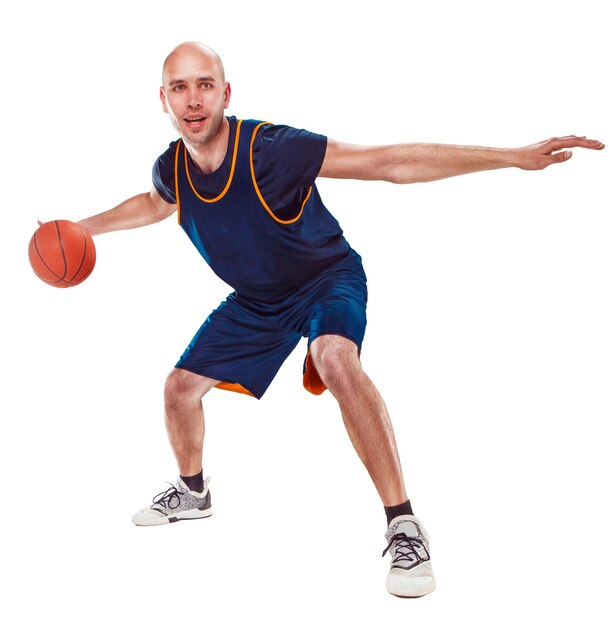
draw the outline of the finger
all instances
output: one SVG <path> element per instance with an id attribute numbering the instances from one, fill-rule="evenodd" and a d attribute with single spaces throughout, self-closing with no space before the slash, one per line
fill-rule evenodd
<path id="1" fill-rule="evenodd" d="M 572 143 L 570 147 L 581 147 L 591 149 L 600 149 L 604 148 L 604 144 L 598 140 L 590 139 L 585 137 L 580 137 L 576 138 L 574 142 Z"/>
<path id="2" fill-rule="evenodd" d="M 45 223 L 39 220 L 36 222 L 40 225 L 38 226 L 41 226 Z"/>
<path id="3" fill-rule="evenodd" d="M 568 150 L 566 151 L 562 151 L 549 155 L 548 160 L 549 158 L 549 164 L 560 163 L 570 159 L 572 155 L 572 151 Z"/>
<path id="4" fill-rule="evenodd" d="M 549 140 L 548 147 L 553 152 L 567 148 L 576 147 L 580 147 L 588 149 L 595 149 L 599 150 L 605 147 L 603 143 L 597 140 L 589 139 L 585 136 L 579 137 L 572 135 L 561 137 L 553 138 Z"/>

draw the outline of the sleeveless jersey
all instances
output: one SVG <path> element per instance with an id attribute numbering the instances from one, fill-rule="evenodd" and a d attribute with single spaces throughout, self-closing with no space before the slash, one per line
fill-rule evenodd
<path id="1" fill-rule="evenodd" d="M 347 256 L 352 251 L 337 221 L 325 207 L 314 183 L 310 188 L 295 218 L 287 220 L 278 219 L 267 204 L 259 189 L 253 167 L 252 148 L 256 134 L 266 122 L 239 119 L 233 146 L 227 146 L 232 153 L 232 163 L 227 182 L 222 192 L 215 198 L 207 199 L 198 194 L 191 180 L 186 148 L 181 140 L 176 147 L 175 166 L 175 181 L 179 223 L 213 271 L 240 295 L 250 299 L 268 302 L 280 301 L 339 260 Z M 283 181 L 278 179 L 277 184 L 282 185 Z"/>

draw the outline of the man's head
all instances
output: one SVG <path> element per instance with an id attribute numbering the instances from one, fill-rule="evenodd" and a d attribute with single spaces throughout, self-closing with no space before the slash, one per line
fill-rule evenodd
<path id="1" fill-rule="evenodd" d="M 160 96 L 164 111 L 168 113 L 175 128 L 187 143 L 196 147 L 204 146 L 215 139 L 221 130 L 224 119 L 224 110 L 228 107 L 231 93 L 230 84 L 226 82 L 222 61 L 214 51 L 200 43 L 187 42 L 179 45 L 168 55 L 163 66 Z"/>

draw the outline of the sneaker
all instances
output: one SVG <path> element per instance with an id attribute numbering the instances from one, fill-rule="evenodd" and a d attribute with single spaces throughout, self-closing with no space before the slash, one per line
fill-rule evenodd
<path id="1" fill-rule="evenodd" d="M 428 535 L 419 520 L 414 515 L 401 515 L 392 520 L 385 535 L 388 544 L 382 555 L 383 557 L 390 549 L 391 559 L 391 568 L 387 578 L 386 588 L 391 594 L 401 597 L 419 597 L 432 592 L 435 588 L 435 580 L 430 561 Z"/>
<path id="2" fill-rule="evenodd" d="M 132 518 L 132 522 L 138 526 L 147 526 L 164 524 L 186 519 L 194 519 L 212 516 L 211 495 L 208 488 L 211 478 L 207 477 L 204 482 L 204 488 L 201 494 L 190 490 L 179 477 L 175 486 L 171 484 L 170 488 L 154 497 L 152 505 L 137 512 Z"/>

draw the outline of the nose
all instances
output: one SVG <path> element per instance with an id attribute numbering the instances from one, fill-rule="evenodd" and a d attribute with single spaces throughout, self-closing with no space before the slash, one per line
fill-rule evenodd
<path id="1" fill-rule="evenodd" d="M 202 104 L 200 96 L 197 90 L 190 90 L 188 104 L 187 103 L 188 108 L 193 109 L 198 109 L 202 107 Z"/>

